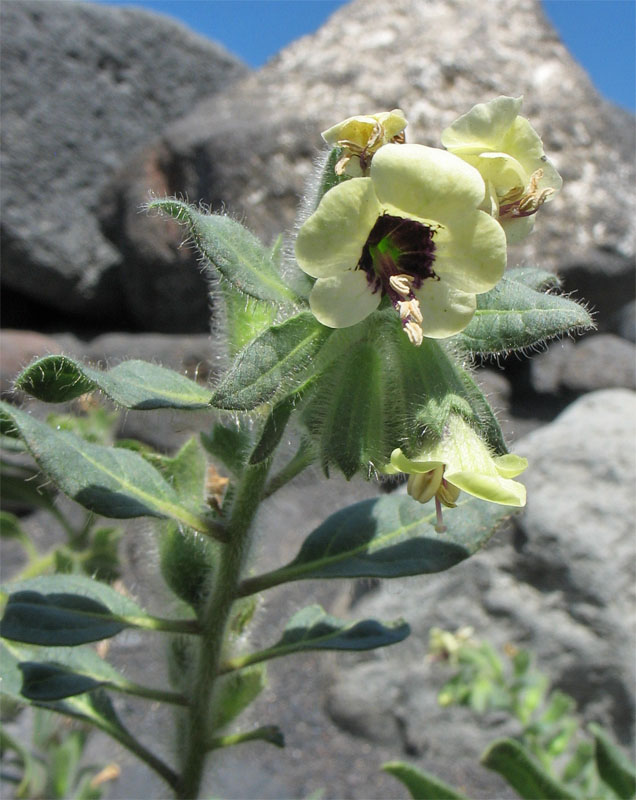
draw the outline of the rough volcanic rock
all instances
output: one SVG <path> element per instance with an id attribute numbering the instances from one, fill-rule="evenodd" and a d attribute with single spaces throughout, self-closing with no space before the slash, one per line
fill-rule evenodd
<path id="1" fill-rule="evenodd" d="M 133 149 L 151 140 L 164 125 L 185 113 L 199 100 L 218 91 L 247 73 L 247 67 L 223 48 L 195 34 L 170 19 L 141 10 L 75 2 L 24 0 L 2 3 L 2 213 L 3 282 L 17 292 L 65 312 L 76 312 L 94 319 L 117 319 L 121 328 L 126 322 L 118 271 L 127 269 L 121 254 L 103 234 L 96 217 L 101 189 L 116 169 L 130 156 Z M 201 303 L 206 304 L 204 288 Z"/>
<path id="2" fill-rule="evenodd" d="M 530 361 L 530 369 L 534 390 L 541 394 L 560 394 L 570 398 L 591 391 L 613 388 L 621 388 L 636 389 L 636 347 L 633 343 L 613 334 L 591 335 L 575 342 L 568 339 L 552 344 L 545 353 L 538 354 Z"/>
<path id="3" fill-rule="evenodd" d="M 402 582 L 398 588 L 389 581 L 357 602 L 354 614 L 389 619 L 403 614 L 414 630 L 410 638 L 397 647 L 349 658 L 344 669 L 341 661 L 326 703 L 331 717 L 341 726 L 372 742 L 384 742 L 392 734 L 408 746 L 420 765 L 457 785 L 471 785 L 470 770 L 488 742 L 507 733 L 501 717 L 478 718 L 466 709 L 442 709 L 436 703 L 436 693 L 451 673 L 426 659 L 428 632 L 433 625 L 453 630 L 464 624 L 474 626 L 476 638 L 488 640 L 500 648 L 509 642 L 534 651 L 540 669 L 548 673 L 556 686 L 575 697 L 585 719 L 602 721 L 624 745 L 632 740 L 634 716 L 634 645 L 635 601 L 633 520 L 635 509 L 633 486 L 636 475 L 636 394 L 626 390 L 611 390 L 586 394 L 551 424 L 526 436 L 514 449 L 529 458 L 530 466 L 523 478 L 528 490 L 527 512 L 516 520 L 512 542 L 504 531 L 482 552 L 447 572 Z"/>
<path id="4" fill-rule="evenodd" d="M 400 106 L 409 120 L 407 140 L 437 146 L 442 129 L 473 105 L 501 94 L 525 96 L 523 111 L 543 137 L 546 148 L 566 181 L 561 195 L 541 211 L 534 235 L 510 250 L 509 263 L 539 265 L 557 270 L 565 276 L 567 289 L 575 288 L 597 308 L 599 327 L 608 327 L 608 316 L 633 296 L 634 166 L 634 116 L 604 101 L 548 23 L 537 0 L 499 0 L 478 4 L 467 0 L 356 0 L 337 11 L 317 33 L 294 42 L 262 69 L 214 100 L 204 101 L 188 116 L 174 123 L 112 186 L 121 223 L 116 242 L 129 252 L 129 289 L 149 276 L 181 269 L 175 249 L 178 234 L 136 214 L 150 187 L 161 196 L 167 189 L 242 217 L 255 232 L 269 240 L 292 224 L 299 195 L 303 192 L 321 142 L 319 131 L 347 116 Z M 130 302 L 141 308 L 141 294 Z"/>

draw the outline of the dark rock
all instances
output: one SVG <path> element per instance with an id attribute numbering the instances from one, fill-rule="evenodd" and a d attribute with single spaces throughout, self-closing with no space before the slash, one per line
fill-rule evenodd
<path id="1" fill-rule="evenodd" d="M 119 246 L 130 253 L 129 270 L 142 272 L 142 277 L 128 279 L 142 286 L 159 271 L 181 270 L 182 254 L 174 256 L 178 234 L 167 230 L 155 240 L 156 229 L 135 212 L 150 187 L 160 194 L 167 190 L 240 216 L 259 235 L 269 240 L 293 224 L 298 200 L 312 172 L 312 162 L 321 145 L 319 131 L 352 114 L 402 107 L 409 121 L 407 140 L 438 146 L 442 129 L 474 104 L 502 94 L 525 95 L 523 111 L 543 137 L 546 149 L 564 176 L 565 186 L 558 198 L 540 212 L 534 235 L 510 250 L 509 264 L 531 264 L 564 272 L 567 290 L 576 289 L 597 308 L 604 324 L 608 314 L 633 297 L 634 163 L 634 117 L 602 100 L 579 65 L 574 61 L 544 16 L 538 0 L 516 0 L 468 5 L 462 0 L 398 0 L 389 4 L 380 0 L 357 0 L 338 10 L 319 31 L 290 45 L 265 67 L 233 87 L 232 91 L 202 103 L 189 115 L 170 126 L 112 185 L 121 219 Z M 193 296 L 192 269 L 182 282 L 181 298 Z"/>
<path id="2" fill-rule="evenodd" d="M 135 324 L 126 314 L 119 272 L 127 269 L 120 252 L 104 235 L 97 220 L 100 193 L 107 180 L 135 149 L 154 137 L 161 128 L 190 109 L 200 99 L 213 94 L 247 73 L 247 68 L 224 49 L 167 18 L 141 10 L 75 2 L 22 0 L 2 4 L 2 208 L 3 282 L 17 292 L 64 312 L 73 312 L 119 327 Z"/>
<path id="3" fill-rule="evenodd" d="M 533 387 L 540 394 L 561 394 L 568 397 L 602 389 L 617 388 L 636 389 L 636 348 L 633 343 L 612 334 L 590 335 L 576 342 L 568 339 L 552 344 L 547 351 L 534 357 L 530 364 Z"/>

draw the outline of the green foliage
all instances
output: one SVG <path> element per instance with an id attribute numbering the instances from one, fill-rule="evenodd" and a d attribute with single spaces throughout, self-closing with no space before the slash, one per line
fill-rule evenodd
<path id="1" fill-rule="evenodd" d="M 56 715 L 43 709 L 37 709 L 34 713 L 33 729 L 31 746 L 25 746 L 20 743 L 5 730 L 0 730 L 0 749 L 3 761 L 3 781 L 16 784 L 15 796 L 21 798 L 48 798 L 52 800 L 99 800 L 102 796 L 100 785 L 119 776 L 119 769 L 114 763 L 103 768 L 93 764 L 83 765 L 84 753 L 90 732 L 90 727 L 77 724 L 71 728 Z"/>
<path id="2" fill-rule="evenodd" d="M 264 665 L 256 665 L 224 676 L 217 684 L 215 703 L 215 710 L 210 722 L 210 733 L 216 733 L 226 727 L 254 701 L 267 685 L 266 669 Z"/>
<path id="3" fill-rule="evenodd" d="M 440 691 L 438 698 L 442 705 L 459 704 L 468 706 L 479 715 L 494 710 L 504 711 L 517 720 L 521 727 L 518 740 L 503 740 L 493 743 L 482 758 L 482 763 L 503 776 L 522 798 L 552 797 L 564 800 L 631 798 L 636 790 L 634 783 L 635 769 L 599 726 L 590 726 L 595 742 L 583 737 L 574 699 L 557 690 L 550 691 L 548 676 L 534 668 L 528 651 L 509 648 L 505 661 L 488 642 L 475 642 L 470 637 L 470 629 L 463 629 L 454 634 L 436 629 L 431 629 L 431 651 L 434 657 L 448 661 L 457 671 Z"/>
<path id="4" fill-rule="evenodd" d="M 592 329 L 594 325 L 592 317 L 585 307 L 571 299 L 544 291 L 554 289 L 558 282 L 555 277 L 543 271 L 527 268 L 517 271 L 511 271 L 490 291 L 477 296 L 477 310 L 472 320 L 457 339 L 465 349 L 473 354 L 485 356 L 503 354 L 518 350 L 525 350 L 556 336 Z"/>
<path id="5" fill-rule="evenodd" d="M 330 151 L 326 159 L 320 175 L 318 190 L 315 200 L 313 211 L 317 207 L 324 194 L 332 188 L 342 182 L 351 178 L 345 173 L 338 175 L 335 171 L 335 167 L 343 154 L 343 149 L 339 147 L 333 147 Z"/>
<path id="6" fill-rule="evenodd" d="M 392 578 L 443 571 L 465 559 L 484 546 L 497 528 L 514 513 L 510 508 L 472 498 L 460 500 L 457 508 L 447 515 L 447 532 L 440 534 L 435 531 L 436 513 L 432 503 L 422 505 L 403 495 L 389 495 L 356 503 L 333 514 L 308 536 L 296 557 L 287 565 L 263 575 L 245 579 L 238 590 L 242 596 L 291 581 L 322 578 L 344 578 L 373 577 Z"/>
<path id="7" fill-rule="evenodd" d="M 159 540 L 160 567 L 162 576 L 172 591 L 196 611 L 200 609 L 209 589 L 217 557 L 215 545 L 208 537 L 172 522 L 157 524 L 157 532 Z"/>
<path id="8" fill-rule="evenodd" d="M 252 443 L 250 431 L 243 425 L 239 423 L 231 424 L 216 423 L 210 433 L 201 433 L 200 438 L 202 444 L 208 453 L 223 464 L 234 477 L 239 477 L 248 458 Z"/>
<path id="9" fill-rule="evenodd" d="M 233 365 L 223 378 L 212 396 L 212 404 L 218 408 L 229 410 L 250 410 L 282 398 L 287 394 L 298 391 L 311 376 L 313 359 L 331 334 L 331 330 L 319 324 L 310 312 L 301 312 L 282 323 L 269 328 L 243 349 L 238 355 Z"/>
<path id="10" fill-rule="evenodd" d="M 176 372 L 144 361 L 136 360 L 126 361 L 106 371 L 95 369 L 64 356 L 50 355 L 35 361 L 18 376 L 15 383 L 16 387 L 45 402 L 58 403 L 69 401 L 89 392 L 99 389 L 117 404 L 130 409 L 147 410 L 160 408 L 199 409 L 207 407 L 209 403 L 210 391 Z"/>
<path id="11" fill-rule="evenodd" d="M 9 639 L 43 645 L 74 645 L 98 640 L 114 636 L 127 626 L 113 618 L 108 607 L 102 603 L 80 595 L 53 593 L 46 595 L 27 590 L 12 593 L 7 604 L 6 610 L 0 626 L 0 635 Z"/>
<path id="12" fill-rule="evenodd" d="M 344 621 L 327 614 L 320 605 L 312 605 L 296 613 L 288 623 L 280 640 L 267 649 L 244 656 L 235 657 L 224 665 L 223 670 L 240 669 L 247 665 L 288 655 L 292 653 L 316 650 L 344 650 L 363 651 L 396 644 L 404 640 L 410 633 L 410 626 L 402 619 L 385 625 L 375 620 L 366 620 L 355 622 Z"/>
<path id="13" fill-rule="evenodd" d="M 598 724 L 590 724 L 589 729 L 594 738 L 594 755 L 599 774 L 601 778 L 621 800 L 632 800 L 636 794 L 636 766 L 628 760 L 626 756 L 612 742 L 605 731 Z"/>
<path id="14" fill-rule="evenodd" d="M 205 532 L 208 526 L 205 520 L 193 509 L 182 506 L 175 491 L 141 455 L 130 450 L 93 444 L 70 432 L 58 432 L 26 413 L 3 402 L 0 406 L 1 419 L 24 440 L 34 458 L 43 471 L 50 475 L 63 492 L 88 509 L 107 517 L 128 518 L 146 515 L 161 518 L 172 518 Z"/>
<path id="15" fill-rule="evenodd" d="M 116 591 L 106 584 L 78 575 L 48 575 L 22 581 L 17 581 L 2 587 L 4 593 L 10 592 L 4 616 L 0 624 L 0 635 L 11 640 L 33 644 L 70 646 L 95 641 L 115 635 L 126 627 L 136 627 L 157 630 L 193 632 L 197 629 L 190 620 L 164 620 L 150 615 L 132 600 Z"/>
<path id="16" fill-rule="evenodd" d="M 431 774 L 417 768 L 404 762 L 394 761 L 383 763 L 382 769 L 396 778 L 406 787 L 414 800 L 468 800 L 466 796 L 456 791 L 451 787 Z"/>
<path id="17" fill-rule="evenodd" d="M 511 739 L 503 739 L 494 742 L 483 755 L 481 761 L 484 766 L 498 773 L 513 787 L 520 797 L 529 800 L 546 797 L 555 800 L 578 800 L 578 794 L 569 790 L 562 784 L 551 777 L 549 773 L 536 762 L 525 747 L 518 742 Z"/>
<path id="18" fill-rule="evenodd" d="M 276 303 L 293 303 L 300 297 L 282 278 L 271 254 L 254 235 L 239 223 L 227 216 L 203 213 L 183 202 L 175 199 L 154 200 L 148 204 L 148 210 L 158 210 L 185 225 L 194 242 L 204 258 L 204 264 L 219 274 L 237 291 L 254 299 Z"/>

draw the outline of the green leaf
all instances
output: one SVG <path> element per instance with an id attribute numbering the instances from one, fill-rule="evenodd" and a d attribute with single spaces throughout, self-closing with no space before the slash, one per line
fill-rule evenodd
<path id="1" fill-rule="evenodd" d="M 114 430 L 120 417 L 118 411 L 110 412 L 98 407 L 80 415 L 51 413 L 47 415 L 46 421 L 49 426 L 59 431 L 69 431 L 91 442 L 99 444 L 112 444 L 114 437 Z"/>
<path id="2" fill-rule="evenodd" d="M 153 768 L 170 786 L 175 787 L 177 778 L 173 771 L 140 744 L 137 740 L 133 738 L 120 721 L 108 696 L 104 690 L 97 688 L 90 692 L 56 701 L 30 701 L 35 705 L 90 723 L 111 736 Z M 17 657 L 0 643 L 1 652 L 0 666 L 2 670 L 2 691 L 13 697 L 17 685 L 19 687 L 21 680 Z M 63 579 L 73 582 L 79 580 L 85 584 L 96 583 L 87 579 L 79 579 L 73 575 Z M 24 703 L 24 698 L 18 690 L 16 697 Z M 47 579 L 35 579 L 41 581 L 50 580 L 62 576 L 51 576 Z M 127 600 L 122 597 L 122 602 Z"/>
<path id="3" fill-rule="evenodd" d="M 71 672 L 54 664 L 45 664 L 37 662 L 21 662 L 19 667 L 23 675 L 22 695 L 28 699 L 36 701 L 46 701 L 57 700 L 83 693 L 99 687 L 101 683 L 87 676 Z"/>
<path id="4" fill-rule="evenodd" d="M 456 509 L 449 510 L 445 517 L 446 533 L 435 532 L 436 514 L 433 503 L 422 505 L 405 495 L 391 495 L 362 501 L 341 510 L 330 516 L 308 536 L 296 557 L 284 567 L 269 573 L 244 580 L 239 589 L 239 595 L 249 594 L 289 581 L 320 578 L 381 577 L 389 578 L 443 571 L 462 561 L 484 546 L 493 533 L 514 511 L 507 507 L 469 497 L 460 501 Z"/>
<path id="5" fill-rule="evenodd" d="M 325 161 L 320 178 L 318 190 L 315 200 L 314 206 L 314 210 L 317 208 L 323 196 L 332 188 L 340 183 L 350 179 L 352 177 L 344 173 L 340 175 L 336 174 L 335 168 L 343 153 L 343 149 L 339 147 L 333 147 L 330 151 Z"/>
<path id="6" fill-rule="evenodd" d="M 207 461 L 204 450 L 197 438 L 193 437 L 186 442 L 173 457 L 156 454 L 146 456 L 147 460 L 156 465 L 175 491 L 180 500 L 195 507 L 203 504 L 205 500 L 205 489 L 207 470 Z"/>
<path id="7" fill-rule="evenodd" d="M 263 665 L 257 665 L 223 677 L 219 684 L 212 724 L 212 731 L 217 731 L 225 727 L 231 722 L 250 705 L 267 685 L 266 671 Z"/>
<path id="8" fill-rule="evenodd" d="M 251 433 L 238 422 L 232 425 L 219 423 L 214 426 L 210 434 L 200 433 L 201 442 L 205 448 L 214 458 L 218 460 L 236 477 L 240 476 L 251 451 Z"/>
<path id="9" fill-rule="evenodd" d="M 7 511 L 0 511 L 0 537 L 3 538 L 8 539 L 12 538 L 24 541 L 28 540 L 28 536 L 23 529 L 17 516 Z"/>
<path id="10" fill-rule="evenodd" d="M 257 299 L 276 303 L 297 301 L 298 297 L 282 280 L 267 248 L 244 226 L 227 216 L 202 213 L 186 203 L 173 199 L 152 200 L 147 209 L 157 209 L 186 226 L 195 244 L 212 268 L 219 273 L 239 292 Z"/>
<path id="11" fill-rule="evenodd" d="M 505 277 L 509 280 L 513 280 L 539 292 L 545 292 L 549 290 L 558 289 L 561 285 L 561 280 L 555 273 L 534 267 L 518 267 L 506 271 Z"/>
<path id="12" fill-rule="evenodd" d="M 308 429 L 318 438 L 323 469 L 328 475 L 331 464 L 338 467 L 348 480 L 364 466 L 382 459 L 382 453 L 389 454 L 399 434 L 392 422 L 396 418 L 387 410 L 386 376 L 382 357 L 376 342 L 363 341 L 355 344 L 345 358 L 335 361 L 316 387 L 314 402 L 309 403 L 303 417 Z"/>
<path id="13" fill-rule="evenodd" d="M 302 312 L 278 325 L 272 326 L 246 347 L 240 354 L 213 394 L 211 403 L 218 408 L 233 410 L 250 410 L 266 403 L 272 402 L 298 390 L 311 375 L 312 360 L 333 332 L 318 323 L 311 312 Z"/>
<path id="14" fill-rule="evenodd" d="M 3 463 L 0 472 L 0 481 L 2 489 L 2 507 L 20 510 L 35 508 L 51 511 L 55 508 L 54 501 L 55 494 L 50 487 L 45 486 L 41 474 L 32 467 L 28 470 L 14 470 L 11 465 Z"/>
<path id="15" fill-rule="evenodd" d="M 606 733 L 599 725 L 592 723 L 588 727 L 594 738 L 596 763 L 599 774 L 604 783 L 608 785 L 622 800 L 632 800 L 636 794 L 636 767 L 610 739 Z"/>
<path id="16" fill-rule="evenodd" d="M 69 401 L 85 393 L 99 389 L 116 403 L 127 408 L 141 410 L 164 408 L 187 409 L 198 409 L 208 407 L 210 391 L 175 371 L 140 360 L 126 361 L 106 371 L 95 369 L 65 356 L 51 355 L 37 360 L 23 371 L 16 379 L 16 387 L 45 402 L 57 403 Z"/>
<path id="17" fill-rule="evenodd" d="M 208 537 L 169 521 L 158 524 L 160 567 L 162 576 L 172 591 L 195 610 L 200 610 L 207 595 L 217 558 L 217 545 Z"/>
<path id="18" fill-rule="evenodd" d="M 213 738 L 208 745 L 209 750 L 221 748 L 256 740 L 264 741 L 277 747 L 282 748 L 285 746 L 284 735 L 278 726 L 272 725 L 267 725 L 247 732 L 231 734 Z"/>
<path id="19" fill-rule="evenodd" d="M 22 676 L 18 667 L 19 660 L 9 648 L 9 643 L 0 641 L 0 688 L 1 696 L 23 705 L 26 699 L 21 695 Z"/>
<path id="20" fill-rule="evenodd" d="M 125 690 L 130 684 L 111 664 L 100 657 L 93 647 L 69 647 L 65 646 L 37 647 L 8 640 L 6 646 L 13 658 L 18 660 L 18 667 L 23 677 L 22 696 L 34 701 L 51 701 L 81 693 L 105 684 Z"/>
<path id="21" fill-rule="evenodd" d="M 260 438 L 253 450 L 250 456 L 249 465 L 254 466 L 270 458 L 278 445 L 285 430 L 289 418 L 294 408 L 296 398 L 292 396 L 286 398 L 274 406 L 267 418 Z"/>
<path id="22" fill-rule="evenodd" d="M 406 787 L 414 800 L 469 800 L 466 796 L 456 791 L 451 787 L 431 774 L 400 761 L 394 761 L 382 764 L 382 769 L 396 778 Z"/>
<path id="23" fill-rule="evenodd" d="M 510 739 L 500 739 L 491 744 L 482 757 L 480 762 L 489 769 L 499 773 L 521 797 L 527 800 L 537 800 L 537 798 L 550 798 L 550 800 L 578 800 L 578 796 L 552 777 L 535 761 L 527 750 L 517 741 Z"/>
<path id="24" fill-rule="evenodd" d="M 0 635 L 8 639 L 43 645 L 75 645 L 99 640 L 113 636 L 125 628 L 126 624 L 113 618 L 107 606 L 89 598 L 71 594 L 53 594 L 45 595 L 32 591 L 13 592 L 9 598 L 3 619 L 0 624 Z"/>
<path id="25" fill-rule="evenodd" d="M 28 414 L 6 403 L 0 403 L 0 416 L 16 427 L 39 466 L 54 480 L 62 491 L 77 502 L 90 510 L 107 517 L 128 518 L 146 515 L 161 518 L 173 518 L 198 530 L 206 531 L 208 526 L 204 518 L 180 503 L 177 493 L 153 467 L 138 453 L 125 449 L 111 448 L 89 443 L 73 434 L 64 432 L 58 433 Z"/>
<path id="26" fill-rule="evenodd" d="M 281 639 L 269 648 L 246 656 L 234 658 L 228 663 L 227 668 L 240 668 L 246 665 L 295 653 L 314 650 L 342 650 L 363 651 L 396 644 L 404 640 L 410 633 L 410 626 L 402 620 L 386 624 L 373 620 L 365 620 L 354 622 L 341 620 L 326 613 L 320 605 L 313 605 L 303 609 L 295 614 L 288 623 Z"/>
<path id="27" fill-rule="evenodd" d="M 240 350 L 274 323 L 277 313 L 277 307 L 271 303 L 257 300 L 238 291 L 227 283 L 221 286 L 225 307 L 225 313 L 220 321 L 221 327 L 225 334 L 225 339 L 230 359 L 234 358 Z"/>
<path id="28" fill-rule="evenodd" d="M 507 450 L 497 421 L 481 391 L 447 346 L 436 340 L 424 339 L 420 347 L 414 347 L 404 333 L 397 314 L 390 308 L 375 313 L 358 325 L 335 331 L 317 356 L 314 365 L 314 377 L 301 402 L 301 418 L 316 448 L 324 471 L 328 475 L 330 467 L 337 467 L 349 478 L 358 471 L 368 476 L 370 470 L 381 469 L 388 463 L 392 450 L 399 444 L 407 452 L 418 453 L 424 433 L 442 435 L 451 413 L 460 415 L 476 426 L 496 454 L 505 454 Z"/>
<path id="29" fill-rule="evenodd" d="M 99 527 L 92 532 L 90 545 L 82 561 L 82 566 L 85 573 L 98 581 L 112 582 L 120 576 L 120 564 L 118 552 L 118 546 L 124 532 L 121 528 L 113 527 Z"/>
<path id="30" fill-rule="evenodd" d="M 185 696 L 133 683 L 127 680 L 108 663 L 101 658 L 92 647 L 52 647 L 48 648 L 32 647 L 11 643 L 10 648 L 17 657 L 24 659 L 17 665 L 23 676 L 22 695 L 28 699 L 37 703 L 54 701 L 73 696 L 102 687 L 151 699 L 184 705 L 188 704 Z"/>
<path id="31" fill-rule="evenodd" d="M 48 575 L 3 585 L 1 590 L 10 595 L 0 629 L 0 634 L 6 638 L 42 645 L 74 644 L 96 640 L 104 637 L 96 634 L 102 632 L 109 637 L 128 626 L 144 627 L 154 629 L 160 627 L 156 618 L 150 616 L 136 603 L 105 584 L 80 575 Z M 51 626 L 59 624 L 61 628 L 57 630 Z"/>
<path id="32" fill-rule="evenodd" d="M 566 297 L 539 292 L 510 277 L 505 277 L 488 293 L 477 295 L 477 311 L 465 330 L 455 338 L 466 350 L 479 355 L 496 355 L 529 348 L 548 339 L 568 333 L 594 328 L 592 317 L 585 307 Z"/>

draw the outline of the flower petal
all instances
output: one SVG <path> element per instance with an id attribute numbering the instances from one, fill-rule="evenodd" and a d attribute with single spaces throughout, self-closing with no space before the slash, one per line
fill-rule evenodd
<path id="1" fill-rule="evenodd" d="M 500 280 L 505 271 L 507 254 L 506 237 L 498 221 L 481 211 L 477 211 L 455 221 L 451 226 L 442 228 L 437 231 L 434 239 L 436 246 L 434 270 L 443 280 L 460 289 L 467 292 L 481 293 L 489 290 Z"/>
<path id="2" fill-rule="evenodd" d="M 503 478 L 514 478 L 523 472 L 528 466 L 528 461 L 526 458 L 512 454 L 507 454 L 493 459 L 497 471 Z"/>
<path id="3" fill-rule="evenodd" d="M 331 328 L 342 328 L 352 326 L 363 320 L 377 308 L 381 299 L 381 292 L 373 293 L 367 279 L 365 272 L 358 270 L 344 272 L 334 276 L 318 279 L 314 285 L 309 297 L 309 304 L 312 312 L 319 322 Z"/>
<path id="4" fill-rule="evenodd" d="M 356 267 L 371 230 L 381 212 L 370 178 L 352 178 L 334 187 L 323 196 L 316 210 L 305 222 L 299 230 L 295 246 L 296 258 L 301 269 L 311 276 L 319 278 L 331 276 Z"/>
<path id="5" fill-rule="evenodd" d="M 445 479 L 460 489 L 480 499 L 505 505 L 520 507 L 524 506 L 526 502 L 526 490 L 523 484 L 515 481 L 474 472 L 457 472 L 452 474 L 445 473 Z"/>
<path id="6" fill-rule="evenodd" d="M 429 278 L 414 292 L 419 302 L 423 320 L 420 325 L 424 336 L 430 338 L 445 338 L 456 334 L 464 329 L 472 318 L 476 309 L 476 294 L 467 293 L 453 287 L 443 280 L 437 280 Z"/>
<path id="7" fill-rule="evenodd" d="M 391 474 L 395 474 L 395 472 L 402 472 L 412 474 L 425 473 L 439 468 L 444 465 L 444 462 L 435 460 L 427 461 L 420 461 L 409 459 L 399 448 L 392 451 L 390 459 L 390 465 L 392 468 Z"/>
<path id="8" fill-rule="evenodd" d="M 461 116 L 442 132 L 441 140 L 444 147 L 452 151 L 457 147 L 468 145 L 479 145 L 484 150 L 493 150 L 498 151 L 507 149 L 500 145 L 507 132 L 517 117 L 522 105 L 522 97 L 516 98 L 501 96 L 489 102 L 475 105 L 470 111 Z"/>
<path id="9" fill-rule="evenodd" d="M 387 144 L 376 153 L 371 165 L 370 174 L 379 200 L 401 210 L 403 214 L 443 222 L 454 219 L 457 215 L 477 208 L 484 199 L 485 187 L 483 180 L 477 171 L 463 160 L 446 151 L 415 144 Z"/>
<path id="10" fill-rule="evenodd" d="M 520 242 L 532 232 L 535 222 L 535 215 L 529 215 L 531 216 L 505 219 L 500 219 L 499 221 L 505 234 L 508 244 L 514 244 Z"/>

